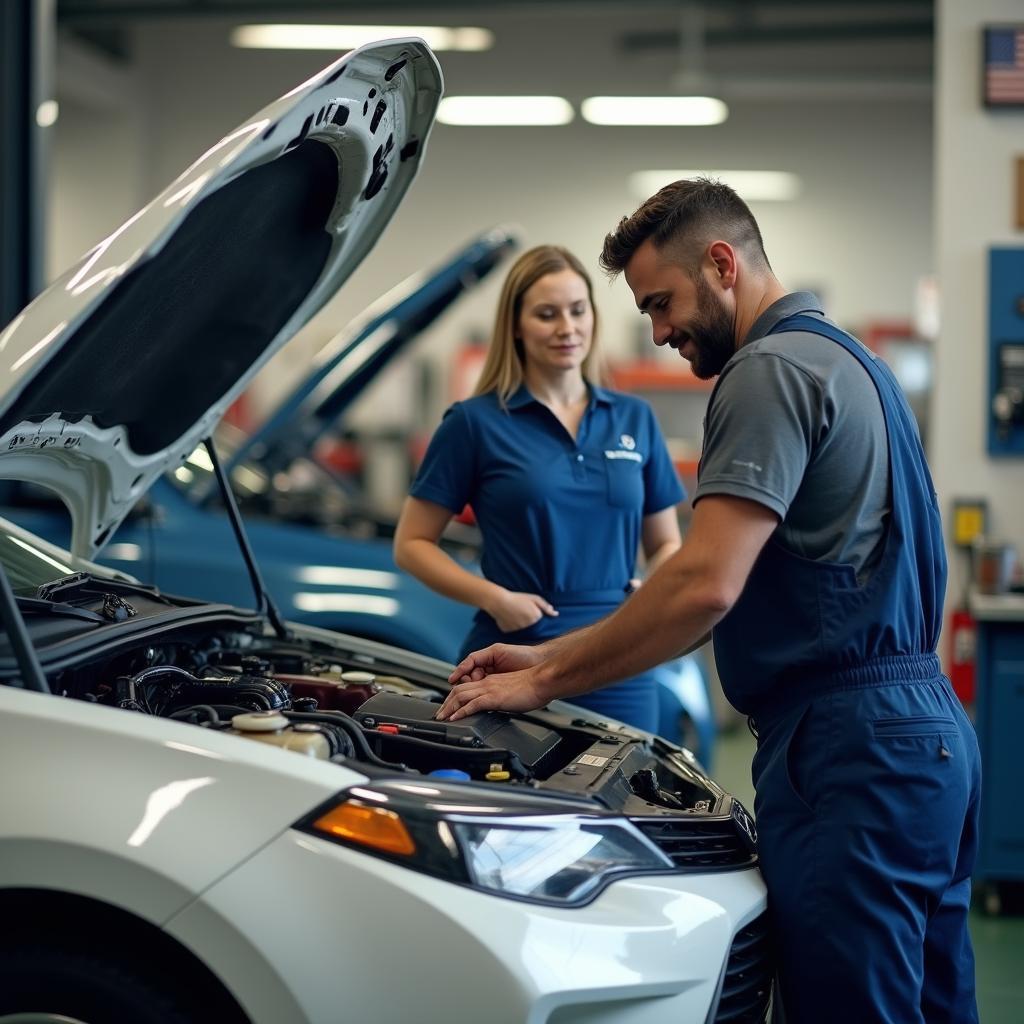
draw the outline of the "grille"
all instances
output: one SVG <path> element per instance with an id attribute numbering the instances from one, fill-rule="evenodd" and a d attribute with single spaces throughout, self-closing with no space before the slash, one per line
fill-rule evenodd
<path id="1" fill-rule="evenodd" d="M 714 1024 L 761 1024 L 765 1021 L 770 997 L 772 972 L 766 915 L 762 915 L 739 931 L 734 938 L 725 969 L 717 1011 L 713 1019 Z"/>
<path id="2" fill-rule="evenodd" d="M 665 853 L 670 857 L 677 868 L 689 871 L 700 871 L 737 869 L 755 864 L 758 860 L 749 839 L 741 834 L 739 827 L 732 818 L 676 818 L 667 819 L 634 819 L 634 823 Z"/>

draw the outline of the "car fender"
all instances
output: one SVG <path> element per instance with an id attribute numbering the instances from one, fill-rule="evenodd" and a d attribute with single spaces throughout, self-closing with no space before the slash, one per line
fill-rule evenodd
<path id="1" fill-rule="evenodd" d="M 349 768 L 189 725 L 39 693 L 0 687 L 0 744 L 6 764 L 20 766 L 19 772 L 7 771 L 0 789 L 0 859 L 5 886 L 62 889 L 110 903 L 159 924 L 337 790 L 366 779 Z"/>

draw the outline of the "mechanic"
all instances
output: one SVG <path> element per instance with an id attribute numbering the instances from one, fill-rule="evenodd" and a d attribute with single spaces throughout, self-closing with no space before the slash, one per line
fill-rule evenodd
<path id="1" fill-rule="evenodd" d="M 622 608 L 600 623 L 532 649 L 500 644 L 466 657 L 451 676 L 456 684 L 437 717 L 450 720 L 487 709 L 530 710 L 556 697 L 574 698 L 591 688 L 694 648 L 710 633 L 728 700 L 750 717 L 759 745 L 753 762 L 759 847 L 779 965 L 779 988 L 788 1024 L 967 1024 L 977 1021 L 973 954 L 967 926 L 970 878 L 976 852 L 980 773 L 976 736 L 942 672 L 935 651 L 942 615 L 946 568 L 937 500 L 912 415 L 892 374 L 869 350 L 825 318 L 813 294 L 787 293 L 769 267 L 758 226 L 748 208 L 730 188 L 706 178 L 666 185 L 606 238 L 601 263 L 613 275 L 623 271 L 640 310 L 651 317 L 654 342 L 676 348 L 701 378 L 718 377 L 708 408 L 693 518 L 683 545 Z"/>
<path id="2" fill-rule="evenodd" d="M 606 389 L 593 382 L 598 366 L 597 320 L 590 279 L 577 257 L 562 248 L 545 244 L 523 254 L 510 269 L 500 294 L 492 342 L 473 398 L 451 406 L 433 437 L 401 515 L 393 545 L 397 564 L 440 593 L 479 608 L 461 653 L 501 640 L 534 644 L 601 618 L 619 605 L 634 587 L 635 561 L 641 543 L 651 571 L 679 548 L 680 535 L 675 506 L 685 497 L 651 408 L 641 400 Z M 652 674 L 642 674 L 585 697 L 578 703 L 651 732 L 657 729 L 658 690 Z M 446 524 L 469 504 L 483 535 L 482 578 L 458 565 L 437 545 Z"/>

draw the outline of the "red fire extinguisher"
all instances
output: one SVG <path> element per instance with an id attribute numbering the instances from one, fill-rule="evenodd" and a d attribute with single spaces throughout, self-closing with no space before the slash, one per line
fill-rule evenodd
<path id="1" fill-rule="evenodd" d="M 963 704 L 973 703 L 976 691 L 976 621 L 968 610 L 963 607 L 952 610 L 949 633 L 950 639 L 949 676 L 954 691 Z"/>

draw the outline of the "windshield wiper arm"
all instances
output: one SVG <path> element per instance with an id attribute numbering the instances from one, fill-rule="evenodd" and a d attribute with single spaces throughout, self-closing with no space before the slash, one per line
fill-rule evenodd
<path id="1" fill-rule="evenodd" d="M 35 613 L 75 618 L 94 623 L 105 623 L 110 621 L 101 614 L 89 609 L 77 607 L 68 603 L 38 598 L 26 597 L 16 597 L 17 606 L 22 613 Z"/>
<path id="2" fill-rule="evenodd" d="M 49 601 L 76 596 L 86 596 L 90 592 L 99 596 L 109 593 L 122 593 L 142 595 L 155 600 L 167 601 L 153 585 L 130 582 L 84 572 L 75 572 L 38 586 L 35 595 L 38 599 Z"/>

